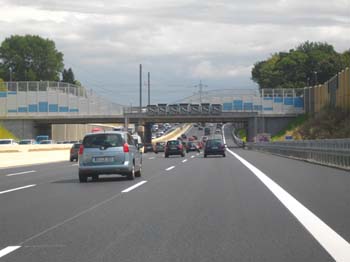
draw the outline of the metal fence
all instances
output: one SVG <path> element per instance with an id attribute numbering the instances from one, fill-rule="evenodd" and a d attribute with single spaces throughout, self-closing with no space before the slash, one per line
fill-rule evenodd
<path id="1" fill-rule="evenodd" d="M 313 140 L 291 141 L 280 142 L 266 143 L 248 143 L 247 146 L 250 149 L 254 149 L 258 150 L 265 151 L 276 154 L 295 158 L 326 165 L 336 167 L 342 168 L 350 170 L 350 139 L 328 139 L 324 140 Z"/>

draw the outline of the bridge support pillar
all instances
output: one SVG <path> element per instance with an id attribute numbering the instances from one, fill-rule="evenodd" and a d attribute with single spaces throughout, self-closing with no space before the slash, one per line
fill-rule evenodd
<path id="1" fill-rule="evenodd" d="M 144 128 L 144 142 L 147 143 L 151 143 L 152 141 L 152 123 L 145 123 Z"/>

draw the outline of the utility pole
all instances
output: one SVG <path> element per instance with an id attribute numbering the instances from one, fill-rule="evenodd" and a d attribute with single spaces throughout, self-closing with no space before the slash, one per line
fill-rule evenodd
<path id="1" fill-rule="evenodd" d="M 140 64 L 139 73 L 140 82 L 139 85 L 140 83 L 139 90 L 139 110 L 140 114 L 142 111 L 142 64 Z"/>
<path id="2" fill-rule="evenodd" d="M 199 89 L 200 103 L 202 103 L 202 99 L 203 87 L 209 87 L 207 85 L 203 85 L 201 79 L 199 83 L 199 84 L 194 86 L 194 87 L 198 87 Z"/>
<path id="3" fill-rule="evenodd" d="M 150 72 L 148 72 L 148 105 L 152 104 L 151 103 L 150 96 Z"/>

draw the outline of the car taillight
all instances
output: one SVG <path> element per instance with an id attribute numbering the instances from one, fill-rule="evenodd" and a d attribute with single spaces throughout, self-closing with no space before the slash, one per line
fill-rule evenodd
<path id="1" fill-rule="evenodd" d="M 178 147 L 178 149 L 182 150 L 183 146 L 180 144 Z"/>
<path id="2" fill-rule="evenodd" d="M 82 155 L 84 151 L 84 146 L 82 145 L 80 145 L 79 150 L 79 155 Z"/>
<path id="3" fill-rule="evenodd" d="M 124 153 L 128 153 L 129 151 L 129 145 L 126 143 L 124 143 L 123 147 L 123 151 Z"/>

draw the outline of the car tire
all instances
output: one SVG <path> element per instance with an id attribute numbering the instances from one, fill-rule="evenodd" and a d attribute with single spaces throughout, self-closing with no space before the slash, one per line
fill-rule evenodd
<path id="1" fill-rule="evenodd" d="M 70 162 L 73 162 L 75 160 L 72 158 L 70 158 Z"/>
<path id="2" fill-rule="evenodd" d="M 207 158 L 207 154 L 204 154 L 204 158 Z"/>
<path id="3" fill-rule="evenodd" d="M 153 153 L 158 154 L 158 152 L 156 151 Z"/>
<path id="4" fill-rule="evenodd" d="M 226 157 L 225 153 L 224 152 L 223 157 Z"/>
<path id="5" fill-rule="evenodd" d="M 165 153 L 165 158 L 168 158 L 170 156 L 166 154 Z"/>
<path id="6" fill-rule="evenodd" d="M 183 153 L 180 155 L 183 157 L 185 157 L 185 154 Z"/>
<path id="7" fill-rule="evenodd" d="M 135 178 L 135 166 L 133 163 L 132 170 L 128 173 L 127 178 L 130 180 L 134 180 Z"/>
<path id="8" fill-rule="evenodd" d="M 87 176 L 85 175 L 81 172 L 79 172 L 79 182 L 82 183 L 86 183 L 87 181 Z"/>
<path id="9" fill-rule="evenodd" d="M 139 170 L 135 172 L 135 177 L 141 177 L 142 173 L 142 168 L 141 165 Z"/>

